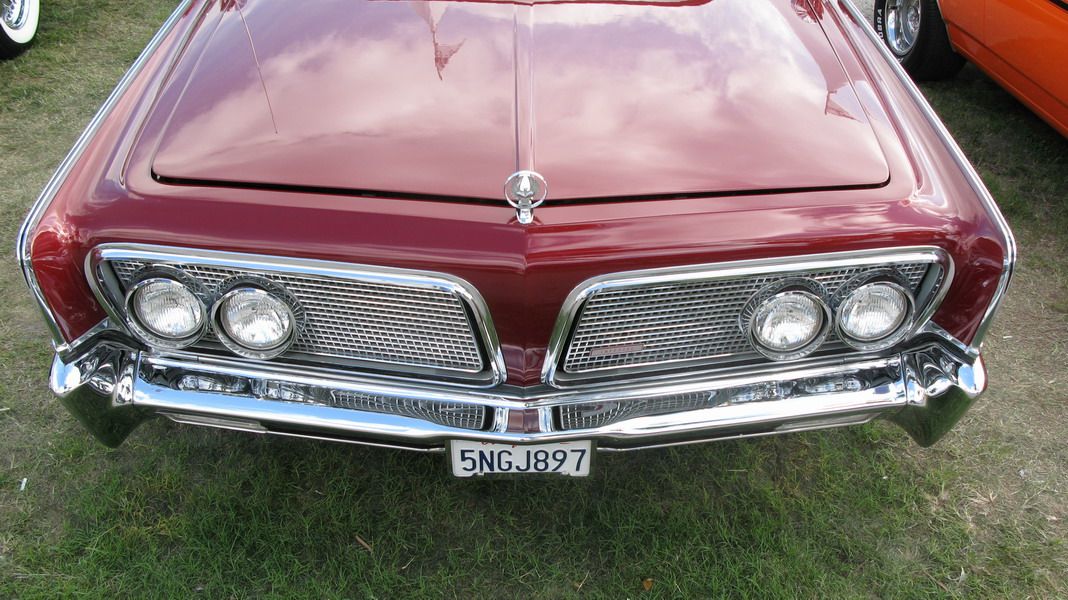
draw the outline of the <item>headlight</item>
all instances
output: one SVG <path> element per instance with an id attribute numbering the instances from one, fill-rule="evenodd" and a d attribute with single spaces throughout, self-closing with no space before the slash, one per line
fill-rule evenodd
<path id="1" fill-rule="evenodd" d="M 203 332 L 205 323 L 205 307 L 200 298 L 182 282 L 165 277 L 153 277 L 141 280 L 132 287 L 127 296 L 127 306 L 130 328 L 148 344 L 169 349 L 183 348 L 195 342 Z"/>
<path id="2" fill-rule="evenodd" d="M 888 347 L 898 342 L 908 331 L 913 312 L 913 301 L 911 295 L 899 284 L 889 281 L 875 281 L 858 286 L 841 299 L 837 312 L 837 329 L 843 341 L 855 348 L 863 350 L 873 350 Z"/>
<path id="3" fill-rule="evenodd" d="M 221 341 L 233 352 L 250 358 L 267 359 L 277 356 L 286 350 L 295 337 L 298 321 L 292 302 L 284 293 L 273 289 L 269 290 L 262 287 L 273 288 L 277 286 L 267 285 L 261 287 L 241 284 L 234 286 L 229 286 L 229 290 L 214 305 L 212 318 Z"/>
<path id="4" fill-rule="evenodd" d="M 830 324 L 830 312 L 821 287 L 817 282 L 807 280 L 783 281 L 764 290 L 751 299 L 743 314 L 743 324 L 755 349 L 773 360 L 791 360 L 803 357 L 815 351 L 827 336 Z"/>

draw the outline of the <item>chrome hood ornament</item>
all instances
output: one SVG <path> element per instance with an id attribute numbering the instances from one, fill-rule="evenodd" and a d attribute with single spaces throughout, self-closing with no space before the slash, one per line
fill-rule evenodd
<path id="1" fill-rule="evenodd" d="M 533 209 L 542 204 L 546 199 L 548 188 L 546 180 L 537 172 L 526 170 L 515 172 L 506 181 L 504 189 L 505 197 L 509 204 L 515 208 L 517 213 L 517 219 L 520 224 L 530 224 L 534 220 Z"/>

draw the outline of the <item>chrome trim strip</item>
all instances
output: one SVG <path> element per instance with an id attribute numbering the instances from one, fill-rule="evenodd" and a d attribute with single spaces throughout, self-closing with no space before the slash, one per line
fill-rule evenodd
<path id="1" fill-rule="evenodd" d="M 595 402 L 628 400 L 758 384 L 791 379 L 809 379 L 840 373 L 844 370 L 888 368 L 901 362 L 898 356 L 860 360 L 848 363 L 838 360 L 787 370 L 778 365 L 758 373 L 746 373 L 669 382 L 656 381 L 637 385 L 619 383 L 568 390 L 540 387 L 504 387 L 493 389 L 460 389 L 431 385 L 355 377 L 332 377 L 320 374 L 312 374 L 295 369 L 273 369 L 266 366 L 252 365 L 223 361 L 206 361 L 163 355 L 143 354 L 141 361 L 146 367 L 185 370 L 193 372 L 239 377 L 256 380 L 271 380 L 336 390 L 459 404 L 474 404 L 510 409 L 534 409 Z"/>
<path id="2" fill-rule="evenodd" d="M 180 424 L 192 425 L 252 433 L 268 433 L 267 429 L 257 422 L 240 419 L 234 419 L 166 412 L 161 411 L 158 414 Z"/>
<path id="3" fill-rule="evenodd" d="M 54 346 L 55 352 L 62 358 L 71 358 L 75 356 L 81 348 L 86 347 L 89 343 L 94 341 L 106 332 L 111 332 L 116 330 L 108 319 L 104 319 L 74 341 L 67 343 L 65 342 Z"/>
<path id="4" fill-rule="evenodd" d="M 907 403 L 906 388 L 898 384 L 852 393 L 829 394 L 808 399 L 775 401 L 719 407 L 678 414 L 643 417 L 591 430 L 523 433 L 461 430 L 407 417 L 363 412 L 323 406 L 299 404 L 295 406 L 282 402 L 208 393 L 192 394 L 152 384 L 137 377 L 133 383 L 133 404 L 143 408 L 174 413 L 201 414 L 307 427 L 387 439 L 403 439 L 426 444 L 439 444 L 450 439 L 465 439 L 509 443 L 523 443 L 591 439 L 610 439 L 657 438 L 696 432 L 702 429 L 759 425 L 848 413 L 874 413 L 903 408 Z"/>
<path id="5" fill-rule="evenodd" d="M 33 205 L 19 230 L 16 245 L 16 254 L 26 282 L 46 321 L 55 349 L 74 347 L 74 342 L 68 345 L 54 316 L 48 307 L 32 267 L 32 253 L 29 236 L 37 227 L 45 211 L 54 199 L 73 167 L 79 159 L 101 126 L 132 82 L 142 71 L 150 56 L 155 52 L 192 4 L 192 0 L 182 0 L 147 45 L 118 83 L 59 166 Z"/>
<path id="6" fill-rule="evenodd" d="M 916 246 L 899 248 L 879 249 L 748 260 L 641 270 L 608 274 L 591 278 L 578 285 L 564 301 L 553 329 L 542 371 L 542 382 L 553 387 L 560 387 L 556 380 L 559 364 L 566 352 L 567 340 L 584 303 L 597 292 L 622 287 L 663 284 L 695 280 L 715 280 L 765 274 L 788 275 L 792 273 L 843 267 L 856 267 L 890 265 L 908 263 L 927 262 L 940 264 L 944 271 L 943 281 L 935 297 L 931 299 L 913 324 L 912 334 L 916 333 L 934 313 L 950 287 L 955 271 L 953 261 L 943 249 L 930 246 Z"/>
<path id="7" fill-rule="evenodd" d="M 972 354 L 970 348 L 952 335 L 942 327 L 933 322 L 929 322 L 918 332 L 924 334 L 931 334 L 938 337 L 957 353 L 962 356 L 965 356 L 974 359 L 979 357 Z"/>
<path id="8" fill-rule="evenodd" d="M 114 322 L 123 323 L 126 317 L 116 307 L 116 302 L 100 282 L 100 265 L 107 261 L 125 259 L 194 264 L 213 267 L 272 271 L 298 276 L 303 275 L 322 276 L 331 278 L 443 290 L 456 296 L 471 310 L 475 328 L 486 356 L 491 379 L 480 384 L 492 386 L 502 383 L 507 375 L 503 354 L 489 310 L 484 299 L 474 286 L 462 279 L 445 273 L 337 262 L 331 261 L 140 244 L 111 243 L 98 246 L 87 255 L 85 268 L 91 289 Z"/>
<path id="9" fill-rule="evenodd" d="M 794 426 L 785 426 L 769 431 L 716 436 L 713 440 L 705 439 L 691 439 L 658 443 L 652 443 L 634 447 L 596 447 L 597 452 L 616 453 L 625 453 L 637 451 L 680 447 L 700 444 L 712 441 L 720 442 L 726 441 L 769 437 L 792 433 L 821 431 L 853 425 L 860 425 L 873 421 L 880 415 L 863 412 L 853 416 L 848 414 L 839 421 L 833 417 L 811 423 L 799 423 Z"/>
<path id="10" fill-rule="evenodd" d="M 1011 279 L 1017 257 L 1017 243 L 1007 221 L 977 172 L 960 147 L 917 86 L 879 38 L 870 23 L 850 0 L 839 0 L 838 4 L 846 9 L 855 22 L 859 22 L 868 39 L 878 50 L 953 158 L 1003 236 L 1006 250 L 1003 262 L 1003 271 L 999 279 L 998 286 L 971 343 L 968 347 L 968 354 L 973 357 L 979 357 L 982 342 L 992 324 L 994 315 L 1003 301 Z"/>

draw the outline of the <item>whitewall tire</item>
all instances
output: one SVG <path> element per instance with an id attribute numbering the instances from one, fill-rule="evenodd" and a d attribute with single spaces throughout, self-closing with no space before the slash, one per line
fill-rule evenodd
<path id="1" fill-rule="evenodd" d="M 40 11 L 40 0 L 0 0 L 0 58 L 8 58 L 16 56 L 25 50 L 35 37 L 38 28 Z"/>

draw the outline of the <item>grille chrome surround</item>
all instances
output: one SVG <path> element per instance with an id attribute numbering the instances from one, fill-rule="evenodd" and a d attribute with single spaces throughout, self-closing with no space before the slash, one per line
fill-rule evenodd
<path id="1" fill-rule="evenodd" d="M 691 266 L 620 273 L 591 279 L 577 287 L 567 299 L 556 322 L 543 371 L 543 382 L 560 387 L 572 382 L 718 364 L 765 361 L 751 346 L 737 321 L 747 301 L 764 286 L 785 277 L 811 277 L 832 292 L 859 273 L 891 267 L 904 275 L 917 299 L 917 316 L 910 334 L 920 329 L 930 318 L 953 277 L 953 265 L 945 251 L 931 247 L 912 247 Z M 832 334 L 818 353 L 823 354 L 854 352 Z"/>
<path id="2" fill-rule="evenodd" d="M 110 243 L 97 248 L 89 255 L 87 269 L 93 289 L 117 324 L 127 321 L 121 304 L 114 301 L 144 268 L 162 265 L 178 268 L 204 285 L 209 294 L 217 294 L 219 285 L 234 276 L 255 275 L 281 285 L 299 301 L 305 310 L 305 326 L 291 347 L 275 361 L 298 361 L 449 378 L 485 385 L 497 385 L 505 376 L 503 357 L 484 301 L 474 288 L 462 280 L 444 274 L 329 262 L 198 250 Z M 221 350 L 217 336 L 211 331 L 190 350 Z"/>

